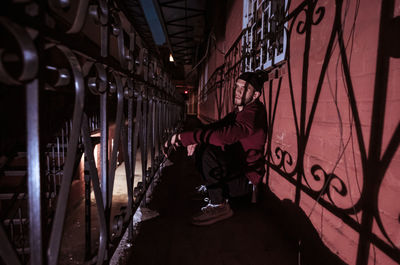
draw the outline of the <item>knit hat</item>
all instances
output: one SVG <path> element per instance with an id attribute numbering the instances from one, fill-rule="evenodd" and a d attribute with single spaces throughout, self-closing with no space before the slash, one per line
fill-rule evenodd
<path id="1" fill-rule="evenodd" d="M 267 79 L 265 73 L 261 71 L 256 71 L 258 72 L 246 72 L 241 74 L 238 78 L 247 82 L 253 86 L 256 91 L 261 92 L 263 89 L 264 82 L 268 80 Z"/>

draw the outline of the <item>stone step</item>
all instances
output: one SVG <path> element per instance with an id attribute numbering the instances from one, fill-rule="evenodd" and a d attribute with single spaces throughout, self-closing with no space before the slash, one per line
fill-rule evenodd
<path id="1" fill-rule="evenodd" d="M 4 172 L 4 176 L 14 177 L 21 176 L 26 176 L 27 171 L 25 170 L 5 170 Z"/>
<path id="2" fill-rule="evenodd" d="M 29 220 L 26 218 L 20 218 L 22 219 L 17 218 L 15 219 L 7 219 L 3 220 L 4 227 L 5 226 L 9 226 L 12 222 L 15 225 L 21 225 L 19 224 L 26 225 L 27 225 Z"/>
<path id="3" fill-rule="evenodd" d="M 14 193 L 0 193 L 0 200 L 9 200 L 13 198 L 14 197 Z M 18 193 L 17 199 L 27 199 L 27 194 L 25 193 L 20 193 L 19 195 Z"/>
<path id="4" fill-rule="evenodd" d="M 11 200 L 14 196 L 15 193 L 7 192 L 2 192 L 4 193 L 0 193 L 0 200 Z M 17 199 L 28 199 L 28 194 L 24 192 L 22 192 L 18 194 Z M 55 198 L 55 192 L 46 192 L 45 194 L 45 198 Z"/>

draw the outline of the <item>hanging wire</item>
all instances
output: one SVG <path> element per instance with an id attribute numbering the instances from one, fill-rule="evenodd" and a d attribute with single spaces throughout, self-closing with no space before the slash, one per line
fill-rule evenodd
<path id="1" fill-rule="evenodd" d="M 329 72 L 327 72 L 327 77 L 329 89 L 338 115 L 340 135 L 340 150 L 336 161 L 332 169 L 328 181 L 325 182 L 329 184 L 334 172 L 343 156 L 344 156 L 344 163 L 346 175 L 349 187 L 349 195 L 356 220 L 360 223 L 356 210 L 354 206 L 354 202 L 351 191 L 351 184 L 346 160 L 345 152 L 350 142 L 351 142 L 352 157 L 353 159 L 356 182 L 358 190 L 361 196 L 360 184 L 358 178 L 358 171 L 356 165 L 356 158 L 354 149 L 353 128 L 353 124 L 354 120 L 350 110 L 351 106 L 349 104 L 349 118 L 350 122 L 349 129 L 349 136 L 345 144 L 344 142 L 343 131 L 343 122 L 338 104 L 338 72 L 340 56 L 340 52 L 339 51 L 336 63 L 335 72 L 336 77 L 335 82 L 335 91 L 332 90 L 331 81 L 330 82 Z M 351 63 L 351 59 L 352 59 L 355 34 L 356 23 L 359 11 L 360 4 L 360 0 L 357 0 L 355 6 L 354 16 L 348 39 L 346 40 L 345 49 L 350 45 L 349 58 L 349 66 Z M 346 0 L 346 4 L 343 19 L 341 22 L 341 28 L 338 34 L 343 34 L 345 27 L 350 5 L 350 1 Z M 307 217 L 310 218 L 315 208 L 328 186 L 329 185 L 324 185 L 311 210 Z M 323 208 L 321 214 L 321 240 L 323 237 Z M 299 247 L 298 264 L 301 265 L 301 255 L 300 250 L 301 244 L 301 240 L 298 241 Z M 372 244 L 374 260 L 374 264 L 376 264 L 376 252 L 375 245 Z M 344 71 L 342 63 L 341 65 L 341 72 L 342 80 L 344 80 Z M 334 43 L 331 54 L 335 51 L 338 43 Z M 343 83 L 348 96 L 348 88 L 346 82 Z"/>

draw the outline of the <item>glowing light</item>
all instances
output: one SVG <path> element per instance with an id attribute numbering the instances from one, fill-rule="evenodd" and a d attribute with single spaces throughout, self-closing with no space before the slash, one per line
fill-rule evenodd
<path id="1" fill-rule="evenodd" d="M 174 62 L 174 58 L 173 58 L 172 54 L 170 54 L 169 59 L 170 62 Z"/>
<path id="2" fill-rule="evenodd" d="M 185 89 L 184 94 L 188 94 L 188 90 L 186 90 Z"/>

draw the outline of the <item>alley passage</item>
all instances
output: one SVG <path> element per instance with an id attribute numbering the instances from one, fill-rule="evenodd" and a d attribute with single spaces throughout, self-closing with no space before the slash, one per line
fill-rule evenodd
<path id="1" fill-rule="evenodd" d="M 155 189 L 149 207 L 159 212 L 160 216 L 144 222 L 134 243 L 133 250 L 129 258 L 128 264 L 141 265 L 224 265 L 264 265 L 269 264 L 278 265 L 297 265 L 297 251 L 293 244 L 288 243 L 280 228 L 260 205 L 250 203 L 245 200 L 234 202 L 232 206 L 235 213 L 233 217 L 215 224 L 208 227 L 197 227 L 190 224 L 190 216 L 206 204 L 200 200 L 193 200 L 193 196 L 196 186 L 200 184 L 200 175 L 196 172 L 193 158 L 187 158 L 185 149 L 181 148 L 174 152 L 170 159 L 174 164 L 163 169 L 160 182 Z"/>

